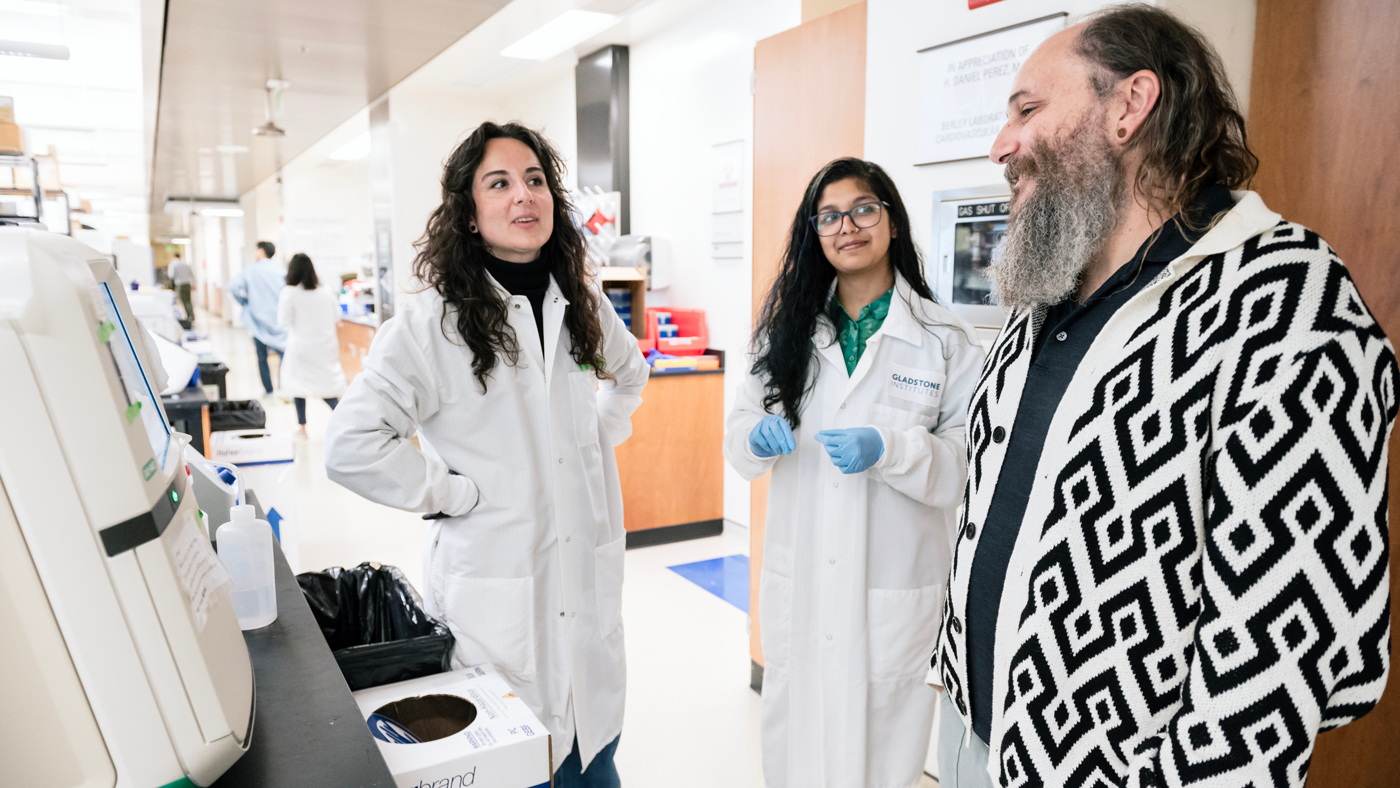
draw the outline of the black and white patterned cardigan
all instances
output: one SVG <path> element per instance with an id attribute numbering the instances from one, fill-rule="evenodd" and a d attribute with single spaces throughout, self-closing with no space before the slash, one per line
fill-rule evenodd
<path id="1" fill-rule="evenodd" d="M 1381 696 L 1389 665 L 1387 445 L 1396 410 L 1397 369 L 1391 346 L 1366 308 L 1340 260 L 1319 236 L 1270 212 L 1256 194 L 1246 192 L 1208 234 L 1114 315 L 1085 356 L 1052 421 L 1006 578 L 997 627 L 989 773 L 999 786 L 1303 786 L 1316 734 L 1367 713 Z M 943 685 L 970 729 L 963 620 L 973 557 L 1009 441 L 993 438 L 994 428 L 1013 428 L 1042 311 L 1011 316 L 989 355 L 969 408 L 967 486 L 945 612 L 928 682 Z"/>

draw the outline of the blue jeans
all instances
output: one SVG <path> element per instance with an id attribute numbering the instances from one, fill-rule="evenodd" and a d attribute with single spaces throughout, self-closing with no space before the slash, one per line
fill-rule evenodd
<path id="1" fill-rule="evenodd" d="M 938 780 L 941 788 L 994 788 L 987 771 L 989 748 L 975 733 L 970 733 L 958 715 L 956 707 L 945 691 L 940 693 L 941 713 L 937 759 L 939 771 Z"/>
<path id="2" fill-rule="evenodd" d="M 620 735 L 599 752 L 590 763 L 586 771 L 581 768 L 581 758 L 576 737 L 570 754 L 563 762 L 555 774 L 554 788 L 620 788 L 621 782 L 614 763 L 614 755 L 620 739 Z"/>
<path id="3" fill-rule="evenodd" d="M 260 377 L 266 393 L 270 395 L 274 391 L 268 359 L 269 351 L 277 354 L 280 360 L 283 351 L 271 347 L 254 337 L 257 354 Z"/>
<path id="4" fill-rule="evenodd" d="M 293 399 L 297 415 L 298 425 L 306 425 L 306 398 L 297 397 Z M 338 406 L 338 398 L 325 398 L 324 400 L 329 407 L 333 410 Z"/>

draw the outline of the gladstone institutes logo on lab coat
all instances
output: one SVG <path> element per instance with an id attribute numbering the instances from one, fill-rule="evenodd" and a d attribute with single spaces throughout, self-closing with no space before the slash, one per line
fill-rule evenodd
<path id="1" fill-rule="evenodd" d="M 941 400 L 943 385 L 945 381 L 944 375 L 933 371 L 921 370 L 896 364 L 892 368 L 887 381 L 887 391 L 893 397 L 921 405 L 937 406 Z"/>

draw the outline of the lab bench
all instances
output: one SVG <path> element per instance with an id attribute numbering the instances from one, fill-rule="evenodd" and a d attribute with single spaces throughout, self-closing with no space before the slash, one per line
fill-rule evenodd
<path id="1" fill-rule="evenodd" d="M 718 535 L 723 531 L 723 489 L 724 351 L 706 350 L 721 357 L 719 370 L 652 372 L 642 395 L 643 403 L 632 415 L 633 435 L 615 449 L 624 505 L 624 521 L 629 549 Z"/>
<path id="2" fill-rule="evenodd" d="M 243 632 L 255 678 L 255 713 L 250 749 L 214 784 L 214 788 L 345 788 L 392 788 L 396 785 L 280 547 L 274 541 L 274 554 L 278 617 L 271 625 Z M 248 502 L 257 506 L 256 496 L 249 491 Z"/>

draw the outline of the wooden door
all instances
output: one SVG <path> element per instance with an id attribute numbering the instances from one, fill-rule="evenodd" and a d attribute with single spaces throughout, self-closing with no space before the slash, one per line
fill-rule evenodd
<path id="1" fill-rule="evenodd" d="M 758 42 L 755 48 L 754 148 L 753 308 L 755 319 L 779 268 L 789 227 L 809 179 L 824 165 L 835 158 L 863 155 L 865 111 L 866 3 L 862 1 Z M 750 577 L 751 655 L 756 665 L 763 665 L 759 636 L 758 594 L 768 482 L 767 476 L 752 484 Z"/>
<path id="2" fill-rule="evenodd" d="M 1400 339 L 1400 198 L 1400 149 L 1395 142 L 1400 121 L 1400 4 L 1393 0 L 1258 0 L 1248 139 L 1262 162 L 1254 187 L 1273 210 L 1316 231 L 1333 246 L 1350 271 L 1361 294 L 1393 343 Z M 1386 692 L 1379 706 L 1358 722 L 1319 736 L 1309 773 L 1309 788 L 1375 788 L 1400 784 L 1400 687 L 1393 664 Z M 1390 548 L 1392 559 L 1400 548 L 1395 529 L 1400 525 L 1400 435 L 1393 435 L 1390 454 Z M 1391 561 L 1392 616 L 1400 609 L 1400 575 Z"/>

